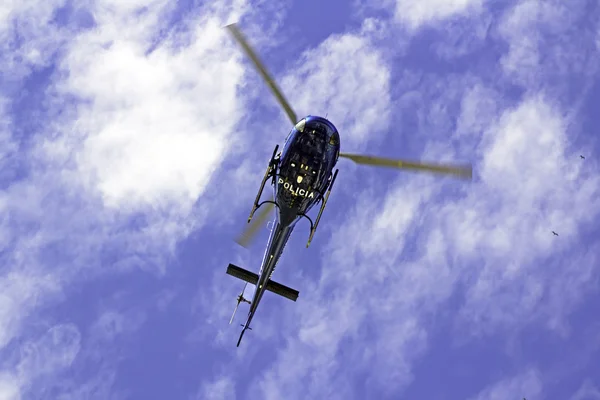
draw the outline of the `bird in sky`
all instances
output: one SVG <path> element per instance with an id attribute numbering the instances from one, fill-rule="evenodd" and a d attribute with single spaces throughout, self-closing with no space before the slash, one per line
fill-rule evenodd
<path id="1" fill-rule="evenodd" d="M 584 159 L 586 158 L 582 155 L 579 156 L 583 159 Z"/>
<path id="2" fill-rule="evenodd" d="M 552 231 L 552 232 L 555 236 L 559 236 L 556 232 Z"/>

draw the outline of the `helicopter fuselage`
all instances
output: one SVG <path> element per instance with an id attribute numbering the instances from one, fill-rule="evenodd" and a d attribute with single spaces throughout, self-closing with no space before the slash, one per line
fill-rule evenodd
<path id="1" fill-rule="evenodd" d="M 310 221 L 310 233 L 307 244 L 309 246 L 314 235 L 327 202 L 339 170 L 334 168 L 339 157 L 349 159 L 357 164 L 449 174 L 468 179 L 472 179 L 472 166 L 427 163 L 357 154 L 340 153 L 339 133 L 333 124 L 323 117 L 309 116 L 299 121 L 296 114 L 271 75 L 252 47 L 234 23 L 226 27 L 234 39 L 241 47 L 264 80 L 294 127 L 286 139 L 282 152 L 276 156 L 276 146 L 263 179 L 248 220 L 249 223 L 256 210 L 265 203 L 270 203 L 253 225 L 249 225 L 238 243 L 245 247 L 244 243 L 252 237 L 274 204 L 278 210 L 261 265 L 260 273 L 257 274 L 231 264 L 227 267 L 227 273 L 248 283 L 257 285 L 246 323 L 238 341 L 238 347 L 246 329 L 250 329 L 249 325 L 265 290 L 270 291 L 296 302 L 299 292 L 269 279 L 296 224 L 300 218 L 305 217 Z M 274 193 L 273 199 L 259 203 L 266 182 L 271 177 Z M 306 214 L 317 202 L 321 202 L 319 211 L 314 223 Z M 243 289 L 237 304 L 243 300 Z"/>
<path id="2" fill-rule="evenodd" d="M 316 204 L 321 201 L 332 179 L 332 171 L 337 162 L 340 149 L 340 140 L 338 131 L 332 123 L 324 118 L 316 116 L 308 116 L 296 124 L 287 137 L 280 155 L 275 161 L 277 166 L 272 178 L 275 203 L 277 210 L 276 216 L 262 261 L 258 280 L 245 327 L 248 327 L 264 293 L 268 282 L 273 273 L 285 246 L 297 222 Z"/>

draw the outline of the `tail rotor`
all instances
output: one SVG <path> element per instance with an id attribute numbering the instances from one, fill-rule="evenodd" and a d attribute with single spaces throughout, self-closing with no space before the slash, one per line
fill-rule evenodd
<path id="1" fill-rule="evenodd" d="M 245 291 L 246 285 L 247 287 L 247 282 L 246 282 L 242 291 L 238 297 L 237 298 L 237 304 L 235 308 L 229 324 L 231 324 L 233 320 L 239 306 L 241 302 L 244 302 L 250 304 L 251 302 L 243 297 Z"/>

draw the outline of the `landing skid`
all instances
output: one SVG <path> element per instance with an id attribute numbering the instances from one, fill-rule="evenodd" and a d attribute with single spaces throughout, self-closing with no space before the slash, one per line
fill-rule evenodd
<path id="1" fill-rule="evenodd" d="M 332 188 L 337 176 L 339 170 L 337 168 L 332 178 L 325 196 L 321 196 L 322 202 L 318 215 L 314 224 L 308 215 L 302 214 L 302 216 L 308 219 L 311 225 L 309 238 L 306 247 L 308 248 L 312 240 L 317 228 L 323 212 L 331 192 Z"/>
<path id="2" fill-rule="evenodd" d="M 253 217 L 256 210 L 262 205 L 266 203 L 272 203 L 278 205 L 273 201 L 264 201 L 259 203 L 260 198 L 264 189 L 266 182 L 269 178 L 273 178 L 273 183 L 274 185 L 279 159 L 275 156 L 280 145 L 276 145 L 274 150 L 270 161 L 262 181 L 247 222 L 250 223 Z"/>

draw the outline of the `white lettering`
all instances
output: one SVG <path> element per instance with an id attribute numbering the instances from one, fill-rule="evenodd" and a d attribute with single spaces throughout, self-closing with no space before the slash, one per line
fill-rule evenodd
<path id="1" fill-rule="evenodd" d="M 315 197 L 313 191 L 309 191 L 305 189 L 302 189 L 298 187 L 294 187 L 294 185 L 284 180 L 283 178 L 279 177 L 278 180 L 278 184 L 282 185 L 285 189 L 290 191 L 294 196 L 298 196 L 305 197 L 311 199 Z"/>

